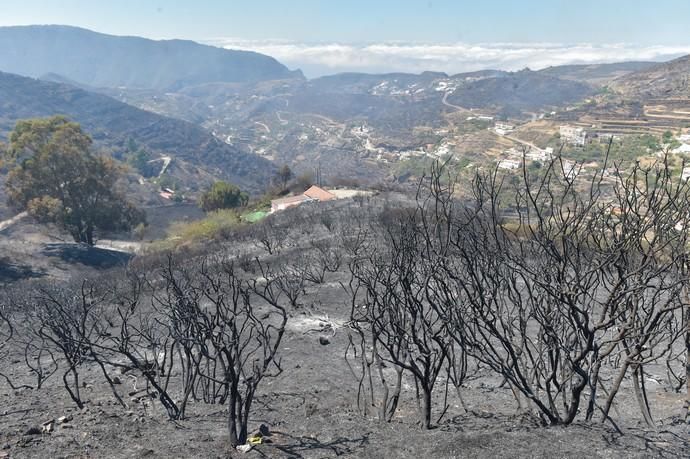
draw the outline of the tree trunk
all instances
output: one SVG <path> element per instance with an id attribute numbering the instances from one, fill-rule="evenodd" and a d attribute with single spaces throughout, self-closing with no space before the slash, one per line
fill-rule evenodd
<path id="1" fill-rule="evenodd" d="M 94 246 L 93 234 L 94 230 L 92 226 L 88 225 L 85 232 L 86 240 L 85 242 L 90 246 Z"/>
<path id="2" fill-rule="evenodd" d="M 236 394 L 232 393 L 228 405 L 228 426 L 230 439 L 230 443 L 233 448 L 238 446 L 237 423 L 237 416 L 236 407 L 237 405 Z"/>
<path id="3" fill-rule="evenodd" d="M 432 393 L 430 388 L 422 387 L 423 396 L 422 405 L 424 423 L 423 426 L 426 430 L 431 428 L 431 423 Z"/>
<path id="4" fill-rule="evenodd" d="M 596 407 L 597 390 L 599 386 L 599 373 L 601 365 L 601 361 L 597 359 L 593 367 L 591 376 L 588 383 L 590 387 L 590 394 L 586 414 L 586 420 L 591 421 L 594 415 L 595 405 Z"/>
<path id="5" fill-rule="evenodd" d="M 644 377 L 641 365 L 635 365 L 632 376 L 633 382 L 634 393 L 644 419 L 648 426 L 653 426 L 654 422 L 651 415 L 644 391 L 644 385 L 642 378 Z"/>
<path id="6" fill-rule="evenodd" d="M 610 391 L 605 404 L 601 421 L 603 424 L 608 419 L 610 410 L 614 399 L 627 372 L 629 365 L 629 361 L 625 360 L 622 367 L 619 371 L 619 373 Z"/>
<path id="7" fill-rule="evenodd" d="M 64 386 L 68 392 L 71 398 L 77 405 L 79 409 L 82 409 L 84 406 L 81 400 L 79 390 L 79 381 L 78 372 L 74 366 L 72 366 L 63 374 L 63 378 Z M 72 374 L 75 388 L 74 391 L 71 388 L 69 383 L 67 379 L 70 374 Z"/>
<path id="8" fill-rule="evenodd" d="M 686 353 L 686 385 L 687 389 L 686 393 L 685 410 L 685 418 L 686 422 L 690 423 L 690 302 L 688 302 L 685 309 L 685 325 L 686 331 L 685 335 Z"/>

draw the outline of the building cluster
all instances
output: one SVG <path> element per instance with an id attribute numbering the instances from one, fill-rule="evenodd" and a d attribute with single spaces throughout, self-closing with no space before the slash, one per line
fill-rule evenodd
<path id="1" fill-rule="evenodd" d="M 534 161 L 545 162 L 550 161 L 553 157 L 554 151 L 552 147 L 549 147 L 542 149 L 532 147 L 526 152 L 513 147 L 505 151 L 504 153 L 506 157 L 501 159 L 497 163 L 497 168 L 512 170 L 521 168 L 522 166 L 523 153 L 525 160 L 530 161 Z"/>

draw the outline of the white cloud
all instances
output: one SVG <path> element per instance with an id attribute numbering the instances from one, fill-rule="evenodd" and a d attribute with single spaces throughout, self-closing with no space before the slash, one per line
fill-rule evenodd
<path id="1" fill-rule="evenodd" d="M 259 41 L 225 38 L 206 40 L 206 43 L 231 49 L 250 50 L 272 56 L 291 68 L 300 68 L 310 77 L 346 71 L 369 72 L 404 72 L 441 71 L 451 74 L 486 69 L 517 70 L 526 67 L 538 69 L 552 65 L 617 62 L 637 60 L 666 60 L 685 54 L 690 54 L 690 45 L 672 46 L 641 46 L 629 44 L 603 44 L 513 43 L 472 44 L 462 43 L 436 44 L 423 44 L 392 42 L 357 45 L 336 43 L 307 44 L 281 40 L 265 40 Z"/>

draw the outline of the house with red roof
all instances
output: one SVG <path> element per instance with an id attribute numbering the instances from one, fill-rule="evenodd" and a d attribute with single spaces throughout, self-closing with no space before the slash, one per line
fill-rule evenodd
<path id="1" fill-rule="evenodd" d="M 271 213 L 300 205 L 306 202 L 319 202 L 337 199 L 336 195 L 324 189 L 317 186 L 312 186 L 301 195 L 290 196 L 273 200 L 271 202 Z"/>

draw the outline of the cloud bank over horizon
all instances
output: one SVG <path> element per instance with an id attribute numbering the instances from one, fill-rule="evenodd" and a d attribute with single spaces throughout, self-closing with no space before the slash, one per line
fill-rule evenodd
<path id="1" fill-rule="evenodd" d="M 230 49 L 254 51 L 274 57 L 292 69 L 300 68 L 309 78 L 343 72 L 365 72 L 370 73 L 439 71 L 451 74 L 490 69 L 515 71 L 528 67 L 535 70 L 551 66 L 570 64 L 589 64 L 631 61 L 664 61 L 690 53 L 690 45 L 667 46 L 663 45 L 643 46 L 623 43 L 608 44 L 512 43 L 482 43 L 478 44 L 458 43 L 437 44 L 393 42 L 361 44 L 327 43 L 302 43 L 284 40 L 249 40 L 229 38 L 217 38 L 202 41 L 205 43 Z"/>

